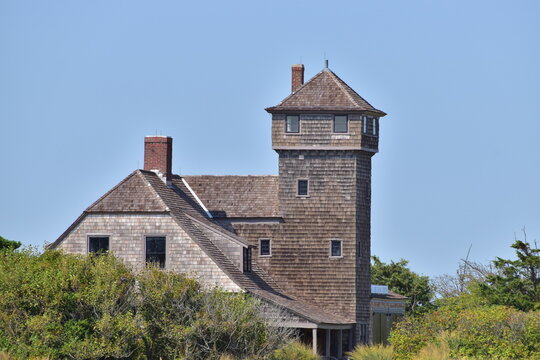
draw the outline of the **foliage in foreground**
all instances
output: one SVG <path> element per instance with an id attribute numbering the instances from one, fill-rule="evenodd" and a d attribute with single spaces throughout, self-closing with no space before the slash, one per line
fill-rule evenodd
<path id="1" fill-rule="evenodd" d="M 0 250 L 5 250 L 3 249 L 10 250 L 14 250 L 20 247 L 21 245 L 21 243 L 17 241 L 9 240 L 0 236 Z"/>
<path id="2" fill-rule="evenodd" d="M 351 352 L 347 354 L 351 360 L 393 360 L 393 351 L 392 347 L 388 346 L 380 345 L 374 345 L 372 346 L 358 346 Z"/>
<path id="3" fill-rule="evenodd" d="M 320 357 L 314 354 L 311 348 L 299 342 L 293 342 L 277 350 L 271 355 L 270 360 L 319 360 Z"/>
<path id="4" fill-rule="evenodd" d="M 390 342 L 394 348 L 395 359 L 413 359 L 426 346 L 431 343 L 439 344 L 443 341 L 447 341 L 452 358 L 484 359 L 540 359 L 540 312 L 523 312 L 512 308 L 501 306 L 477 306 L 469 308 L 454 304 L 443 306 L 434 312 L 418 317 L 410 317 L 399 323 L 390 335 Z"/>
<path id="5" fill-rule="evenodd" d="M 261 317 L 257 301 L 243 294 L 230 294 L 217 289 L 205 290 L 194 280 L 181 275 L 150 268 L 137 274 L 111 255 L 83 257 L 48 251 L 41 255 L 29 250 L 17 251 L 0 251 L 0 352 L 4 351 L 16 358 L 25 359 L 34 357 L 88 359 L 218 359 L 224 354 L 232 354 L 239 359 L 255 358 L 264 359 L 289 338 L 285 330 L 271 326 Z"/>

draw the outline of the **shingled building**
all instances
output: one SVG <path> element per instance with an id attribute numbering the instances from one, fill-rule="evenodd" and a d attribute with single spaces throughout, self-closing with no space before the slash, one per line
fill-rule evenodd
<path id="1" fill-rule="evenodd" d="M 166 269 L 189 273 L 212 285 L 218 285 L 228 290 L 249 292 L 271 307 L 279 307 L 285 311 L 281 321 L 283 325 L 299 329 L 302 338 L 321 354 L 339 358 L 356 343 L 367 343 L 372 340 L 371 327 L 370 249 L 371 159 L 378 150 L 379 120 L 385 113 L 373 107 L 327 67 L 304 84 L 304 65 L 292 65 L 292 93 L 279 104 L 265 109 L 272 117 L 272 146 L 279 156 L 279 176 L 180 176 L 172 173 L 172 137 L 146 136 L 144 170 L 136 170 L 88 208 L 50 247 L 80 254 L 108 250 L 138 269 L 153 261 Z M 378 294 L 378 300 L 400 299 L 396 294 Z"/>

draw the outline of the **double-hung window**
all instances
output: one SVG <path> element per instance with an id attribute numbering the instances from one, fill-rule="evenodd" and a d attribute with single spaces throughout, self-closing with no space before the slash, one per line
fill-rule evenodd
<path id="1" fill-rule="evenodd" d="M 297 115 L 287 115 L 286 118 L 286 130 L 285 128 L 286 133 L 299 133 L 300 129 L 300 125 L 299 116 Z"/>
<path id="2" fill-rule="evenodd" d="M 330 249 L 330 256 L 333 257 L 342 257 L 342 241 L 340 240 L 331 240 Z"/>
<path id="3" fill-rule="evenodd" d="M 309 195 L 309 181 L 306 179 L 299 179 L 297 183 L 297 196 L 303 196 L 305 197 Z"/>
<path id="4" fill-rule="evenodd" d="M 259 255 L 262 256 L 271 256 L 271 239 L 259 239 Z"/>
<path id="5" fill-rule="evenodd" d="M 335 115 L 334 117 L 333 128 L 333 132 L 336 133 L 348 133 L 348 119 L 347 115 Z"/>
<path id="6" fill-rule="evenodd" d="M 163 236 L 146 236 L 146 264 L 153 264 L 160 268 L 165 268 L 166 254 L 166 238 Z"/>

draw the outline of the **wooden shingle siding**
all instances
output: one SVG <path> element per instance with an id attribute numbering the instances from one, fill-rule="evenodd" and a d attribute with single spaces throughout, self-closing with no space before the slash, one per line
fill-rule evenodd
<path id="1" fill-rule="evenodd" d="M 204 284 L 211 286 L 220 286 L 229 291 L 239 291 L 240 289 L 204 252 L 169 215 L 154 215 L 148 214 L 140 215 L 118 214 L 88 214 L 70 234 L 56 247 L 69 253 L 87 254 L 87 236 L 94 234 L 108 234 L 110 251 L 116 256 L 132 266 L 136 271 L 145 267 L 145 235 L 158 235 L 166 237 L 166 269 L 188 274 L 196 277 Z"/>

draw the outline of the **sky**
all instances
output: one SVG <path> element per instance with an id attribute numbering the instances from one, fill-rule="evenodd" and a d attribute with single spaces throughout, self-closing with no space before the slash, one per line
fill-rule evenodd
<path id="1" fill-rule="evenodd" d="M 0 0 L 0 236 L 38 247 L 55 240 L 86 207 L 143 163 L 143 140 L 146 135 L 168 135 L 174 138 L 173 169 L 178 174 L 277 174 L 277 154 L 271 149 L 270 116 L 263 108 L 277 104 L 290 93 L 291 64 L 304 63 L 307 80 L 320 71 L 328 58 L 330 68 L 370 103 L 389 114 L 380 121 L 380 152 L 373 157 L 372 192 L 372 253 L 385 261 L 407 259 L 412 270 L 430 276 L 453 272 L 470 247 L 470 259 L 485 263 L 497 257 L 514 257 L 510 245 L 525 227 L 530 242 L 540 237 L 540 6 L 538 1 L 248 1 L 144 1 Z"/>

